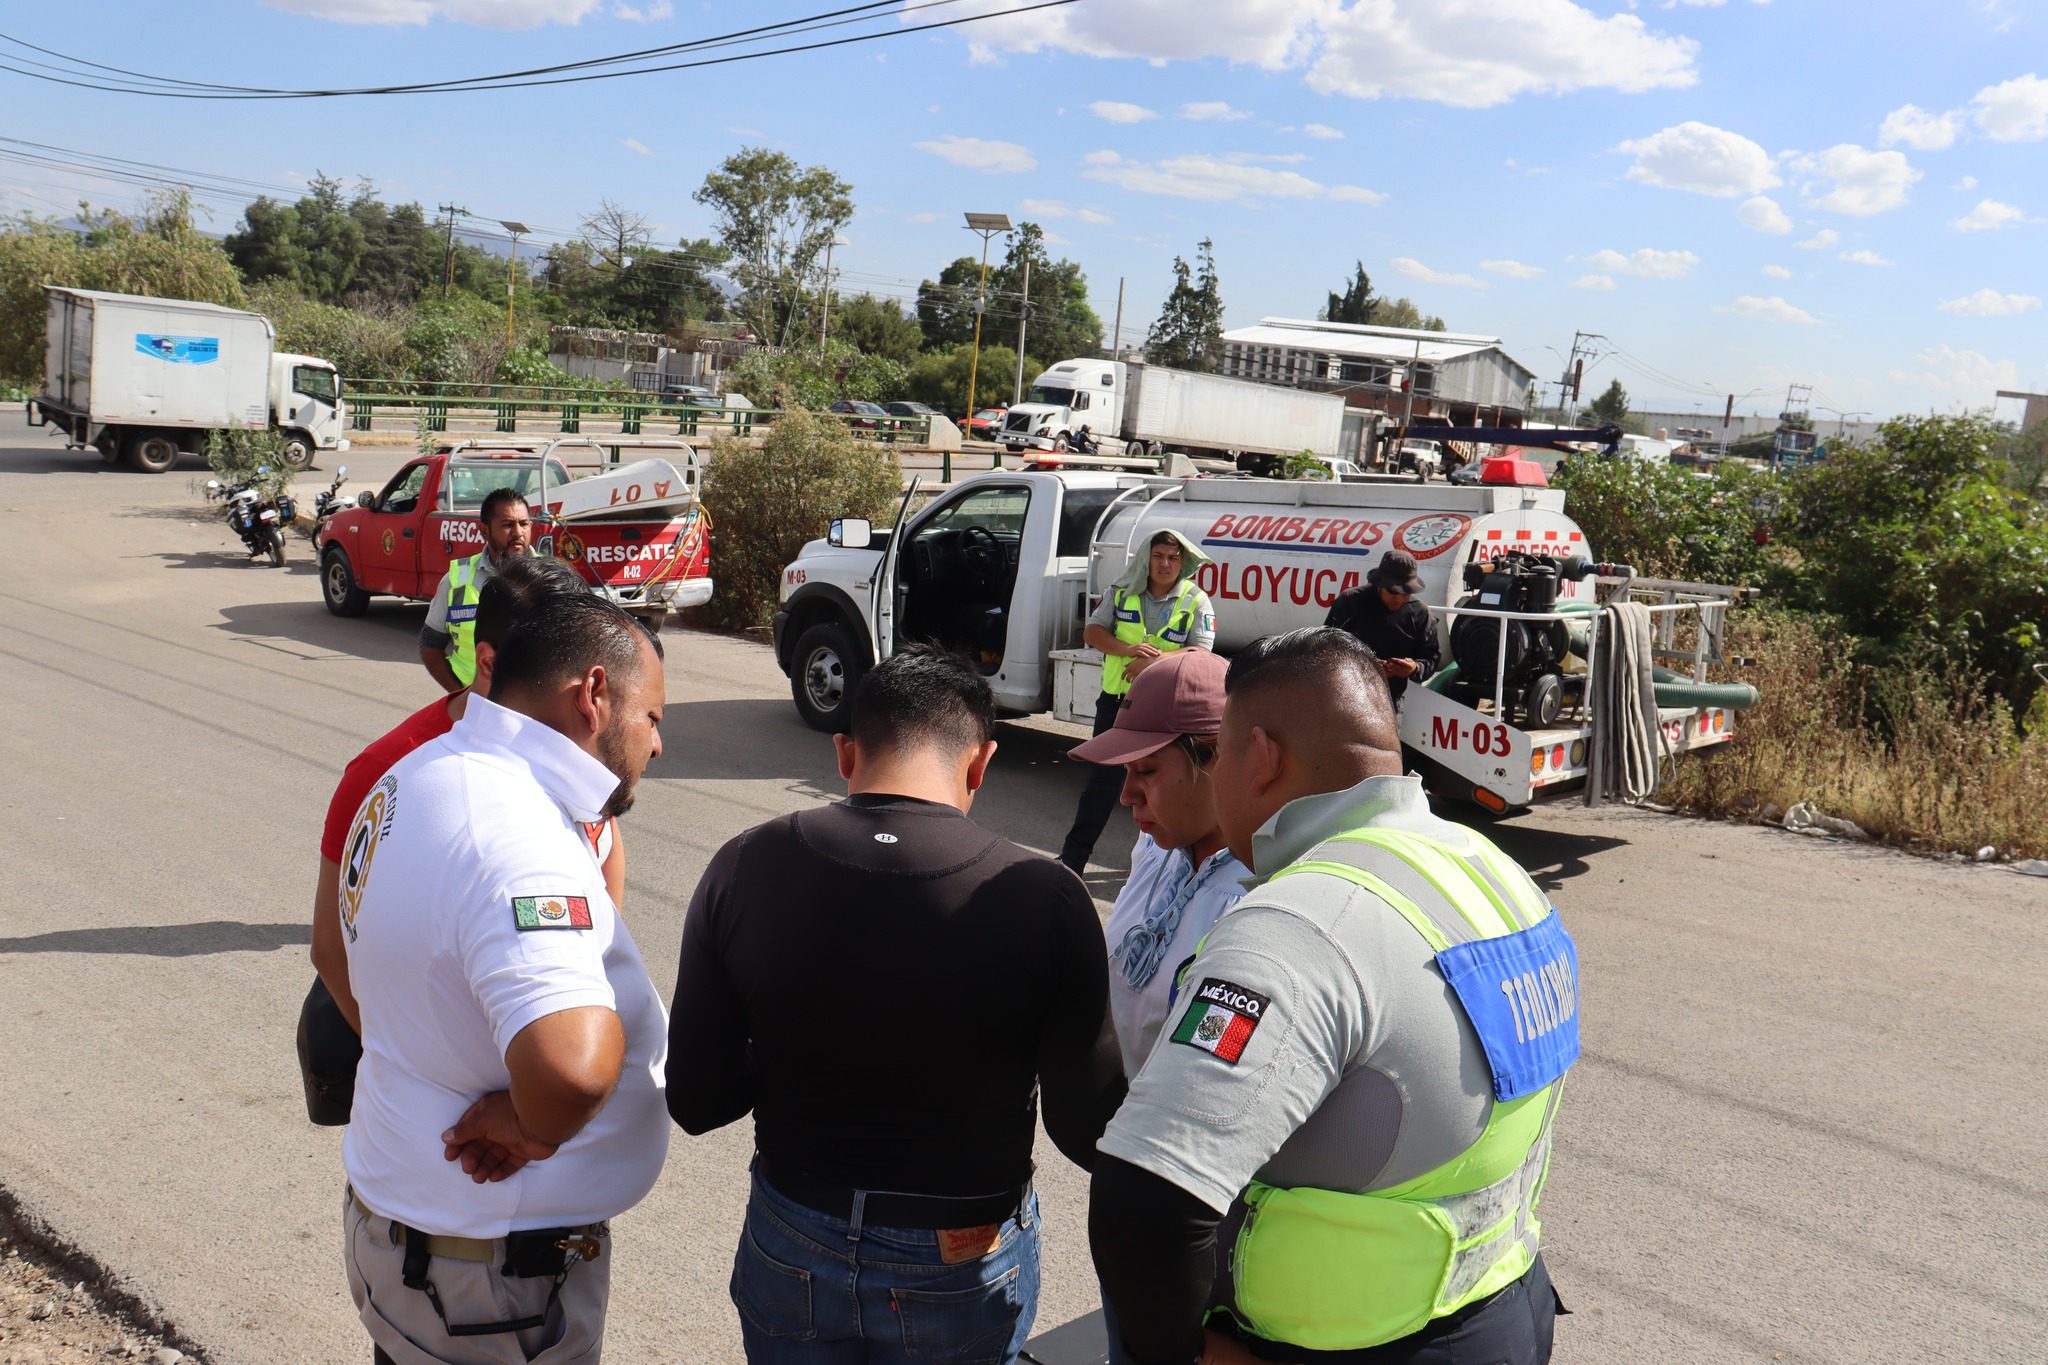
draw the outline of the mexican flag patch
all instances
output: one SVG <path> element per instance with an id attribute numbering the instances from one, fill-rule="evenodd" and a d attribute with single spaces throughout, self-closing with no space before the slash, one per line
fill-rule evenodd
<path id="1" fill-rule="evenodd" d="M 546 895 L 534 897 L 515 897 L 512 902 L 516 927 L 520 932 L 547 929 L 591 929 L 593 924 L 587 898 L 579 896 Z"/>
<path id="2" fill-rule="evenodd" d="M 1269 997 L 1219 978 L 1204 978 L 1174 1032 L 1171 1040 L 1209 1052 L 1233 1066 L 1238 1062 L 1270 1003 Z"/>

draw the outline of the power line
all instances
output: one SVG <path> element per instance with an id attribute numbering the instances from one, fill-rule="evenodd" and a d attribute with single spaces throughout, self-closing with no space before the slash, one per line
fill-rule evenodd
<path id="1" fill-rule="evenodd" d="M 1039 0 L 1007 9 L 879 30 L 840 38 L 689 61 L 575 75 L 549 76 L 537 79 L 506 79 L 502 77 L 473 77 L 462 81 L 356 88 L 304 90 L 161 88 L 165 78 L 145 75 L 133 79 L 157 82 L 157 86 L 119 84 L 44 74 L 0 61 L 0 69 L 41 81 L 100 91 L 173 99 L 221 101 L 309 99 L 380 95 L 459 93 L 572 84 L 709 67 L 777 56 L 784 56 L 915 34 L 1071 5 L 1081 0 Z M 730 36 L 686 46 L 727 45 Z M 917 9 L 958 2 L 954 0 L 929 0 Z M 599 62 L 631 60 L 622 54 Z M 778 29 L 803 32 L 781 24 Z M 0 33 L 8 41 L 19 41 Z"/>

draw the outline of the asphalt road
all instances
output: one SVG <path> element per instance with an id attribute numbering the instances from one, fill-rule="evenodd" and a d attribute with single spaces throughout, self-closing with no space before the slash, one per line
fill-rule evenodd
<path id="1" fill-rule="evenodd" d="M 0 500 L 12 555 L 0 592 L 0 693 L 13 703 L 0 745 L 0 1098 L 0 1184 L 222 1362 L 365 1360 L 338 1262 L 339 1133 L 305 1124 L 291 1031 L 310 974 L 307 923 L 321 810 L 345 759 L 432 694 L 414 653 L 421 608 L 385 602 L 352 622 L 325 613 L 303 540 L 284 571 L 247 564 L 229 532 L 199 510 L 196 467 L 153 478 L 105 467 L 0 414 Z M 1559 1361 L 2040 1361 L 2047 1262 L 2048 885 L 1999 870 L 1943 865 L 1751 828 L 1555 806 L 1498 829 L 1500 841 L 1554 891 L 1583 952 L 1586 1055 L 1571 1081 L 1544 1211 L 1547 1251 L 1571 1316 L 1559 1324 Z M 720 842 L 756 821 L 836 795 L 829 745 L 798 722 L 768 650 L 756 641 L 679 632 L 669 637 L 667 747 L 628 823 L 628 915 L 663 990 L 671 984 L 680 917 L 700 868 Z M 743 1125 L 704 1140 L 677 1136 L 655 1195 L 619 1222 L 610 1358 L 626 1362 L 736 1360 L 738 1332 L 725 1289 L 750 1143 Z M 1012 724 L 977 817 L 1032 847 L 1055 847 L 1079 784 L 1059 733 Z M 1041 1327 L 1089 1308 L 1082 1177 L 1042 1142 L 1047 1261 Z M 1113 895 L 1130 829 L 1120 814 L 1092 889 Z M 361 452 L 350 488 L 382 480 L 404 452 Z"/>

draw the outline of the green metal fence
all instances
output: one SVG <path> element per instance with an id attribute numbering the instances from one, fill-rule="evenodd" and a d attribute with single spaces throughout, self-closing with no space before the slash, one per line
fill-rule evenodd
<path id="1" fill-rule="evenodd" d="M 621 434 L 706 437 L 722 434 L 744 437 L 773 422 L 776 410 L 694 405 L 664 401 L 653 395 L 532 386 L 445 384 L 415 385 L 345 380 L 343 392 L 352 430 L 369 432 L 379 416 L 412 424 L 423 418 L 430 431 L 447 432 L 451 418 L 467 423 L 488 423 L 490 430 L 514 434 L 525 420 L 529 430 L 552 428 L 564 434 L 579 434 L 584 421 L 617 418 Z M 929 444 L 929 418 L 867 418 L 853 414 L 825 413 L 851 427 L 856 438 L 915 444 Z"/>

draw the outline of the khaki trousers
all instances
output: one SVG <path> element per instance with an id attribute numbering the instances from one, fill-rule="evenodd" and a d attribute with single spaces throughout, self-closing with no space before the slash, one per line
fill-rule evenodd
<path id="1" fill-rule="evenodd" d="M 609 1292 L 611 1245 L 608 1233 L 598 1233 L 602 1249 L 598 1259 L 573 1263 L 552 1308 L 547 1308 L 554 1278 L 507 1278 L 501 1275 L 502 1254 L 490 1264 L 431 1257 L 428 1272 L 450 1324 L 458 1327 L 512 1320 L 547 1312 L 544 1325 L 526 1332 L 451 1337 L 425 1292 L 405 1286 L 401 1277 L 405 1251 L 390 1220 L 366 1213 L 351 1195 L 343 1195 L 344 1258 L 351 1296 L 374 1344 L 397 1365 L 598 1365 Z"/>

